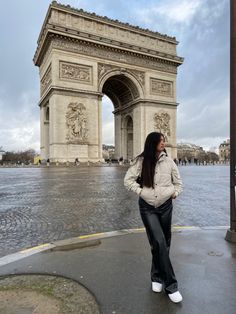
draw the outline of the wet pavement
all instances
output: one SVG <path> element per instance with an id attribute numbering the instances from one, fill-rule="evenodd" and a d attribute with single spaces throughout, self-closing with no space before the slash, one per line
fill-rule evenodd
<path id="1" fill-rule="evenodd" d="M 36 274 L 57 276 L 58 280 L 65 278 L 73 280 L 89 291 L 94 297 L 102 314 L 190 314 L 236 314 L 236 308 L 236 259 L 236 245 L 225 241 L 226 229 L 206 229 L 200 228 L 196 230 L 181 230 L 173 232 L 170 252 L 170 256 L 178 283 L 178 287 L 183 297 L 183 302 L 176 304 L 172 303 L 164 291 L 155 294 L 151 289 L 150 271 L 151 267 L 151 252 L 147 237 L 145 232 L 138 232 L 102 239 L 100 245 L 67 251 L 45 252 L 38 253 L 0 267 L 0 283 L 4 283 L 3 279 L 19 274 L 29 275 Z M 64 288 L 61 293 L 70 295 L 70 289 Z M 35 289 L 35 283 L 32 277 L 31 291 Z M 45 304 L 45 313 L 51 313 L 47 309 Z M 82 293 L 79 300 L 84 301 Z M 85 313 L 75 311 L 67 313 Z M 88 313 L 97 313 L 92 310 Z M 13 298 L 12 305 L 16 302 Z"/>
<path id="2" fill-rule="evenodd" d="M 92 167 L 81 166 L 77 167 L 53 167 L 31 168 L 0 168 L 0 257 L 22 249 L 57 240 L 65 239 L 81 235 L 108 231 L 143 227 L 139 213 L 136 195 L 124 189 L 123 180 L 127 167 L 119 166 L 103 166 Z M 172 224 L 182 226 L 216 226 L 229 225 L 229 166 L 179 166 L 180 171 L 184 184 L 184 192 L 174 202 L 174 207 Z"/>

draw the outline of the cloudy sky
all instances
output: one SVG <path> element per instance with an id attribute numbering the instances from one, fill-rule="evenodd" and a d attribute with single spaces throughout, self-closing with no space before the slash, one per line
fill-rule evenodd
<path id="1" fill-rule="evenodd" d="M 177 100 L 179 104 L 177 116 L 177 141 L 194 143 L 209 149 L 216 147 L 224 140 L 229 137 L 229 0 L 104 0 L 61 0 L 60 2 L 108 17 L 173 36 L 180 42 L 178 46 L 178 55 L 185 58 L 184 64 L 178 69 Z M 5 150 L 18 150 L 33 148 L 39 151 L 39 109 L 38 105 L 39 97 L 39 81 L 38 68 L 34 66 L 32 59 L 36 48 L 37 39 L 50 2 L 49 0 L 9 0 L 1 2 L 0 19 L 0 32 L 1 36 L 0 55 L 1 70 L 0 81 L 0 146 Z M 114 143 L 113 104 L 104 96 L 103 107 L 103 143 L 110 144 Z"/>

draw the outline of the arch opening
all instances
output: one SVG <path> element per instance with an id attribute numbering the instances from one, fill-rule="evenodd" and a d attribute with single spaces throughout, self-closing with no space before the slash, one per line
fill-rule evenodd
<path id="1" fill-rule="evenodd" d="M 134 146 L 133 139 L 133 120 L 132 115 L 125 116 L 125 111 L 122 111 L 131 103 L 140 98 L 140 93 L 138 87 L 134 81 L 129 77 L 124 74 L 120 73 L 109 77 L 104 83 L 102 87 L 102 93 L 108 97 L 114 107 L 113 115 L 114 114 L 113 124 L 110 120 L 110 125 L 113 125 L 114 133 L 113 142 L 115 147 L 114 158 L 118 159 L 122 156 L 124 160 L 130 161 L 129 160 L 133 159 Z M 103 130 L 103 139 L 110 137 L 106 135 L 107 121 L 105 118 L 106 124 L 102 126 Z M 103 109 L 103 117 L 105 113 L 108 115 L 110 115 L 104 107 L 108 104 L 104 100 L 102 105 Z"/>
<path id="2" fill-rule="evenodd" d="M 122 74 L 119 75 L 115 75 L 107 79 L 104 84 L 102 89 L 102 93 L 106 94 L 112 101 L 115 109 L 121 108 L 131 102 L 140 97 L 138 89 L 132 80 L 126 76 Z"/>

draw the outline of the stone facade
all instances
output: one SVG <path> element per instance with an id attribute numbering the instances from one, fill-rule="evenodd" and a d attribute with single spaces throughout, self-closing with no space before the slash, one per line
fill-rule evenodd
<path id="1" fill-rule="evenodd" d="M 219 156 L 214 152 L 210 151 L 206 151 L 200 146 L 194 145 L 196 144 L 186 143 L 178 143 L 177 146 L 177 156 L 178 160 L 183 162 L 185 160 L 189 162 L 202 163 L 214 163 L 219 161 Z"/>
<path id="2" fill-rule="evenodd" d="M 220 144 L 219 149 L 219 156 L 220 162 L 230 162 L 230 139 L 227 140 Z"/>
<path id="3" fill-rule="evenodd" d="M 177 155 L 178 159 L 191 161 L 192 163 L 194 160 L 195 159 L 205 161 L 206 153 L 202 147 L 194 144 L 188 143 L 178 143 L 177 146 Z"/>
<path id="4" fill-rule="evenodd" d="M 42 29 L 39 36 L 37 49 L 34 58 L 34 63 L 40 68 L 41 98 L 39 103 L 41 115 L 41 155 L 43 159 L 50 158 L 51 161 L 74 161 L 76 157 L 81 161 L 98 161 L 103 159 L 102 152 L 102 97 L 105 93 L 112 101 L 114 106 L 115 136 L 115 158 L 131 159 L 142 151 L 146 135 L 155 130 L 164 132 L 167 142 L 167 150 L 173 158 L 177 157 L 176 138 L 176 82 L 177 68 L 184 60 L 176 55 L 176 47 L 178 43 L 175 38 L 102 17 L 63 5 L 53 1 L 49 7 Z"/>
<path id="5" fill-rule="evenodd" d="M 2 161 L 3 157 L 3 156 L 5 153 L 6 152 L 0 149 L 0 161 Z"/>

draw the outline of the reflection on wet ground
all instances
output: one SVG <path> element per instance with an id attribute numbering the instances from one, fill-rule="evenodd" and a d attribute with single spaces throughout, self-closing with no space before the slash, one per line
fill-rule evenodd
<path id="1" fill-rule="evenodd" d="M 0 256 L 12 253 L 24 248 L 35 246 L 39 244 L 86 234 L 122 229 L 143 227 L 138 208 L 137 197 L 134 193 L 126 191 L 123 185 L 123 180 L 127 167 L 121 166 L 83 167 L 83 166 L 76 167 L 18 168 L 0 168 Z M 229 199 L 229 166 L 179 166 L 184 185 L 184 192 L 174 202 L 174 209 L 172 223 L 175 225 L 208 226 L 229 225 L 230 204 Z"/>

